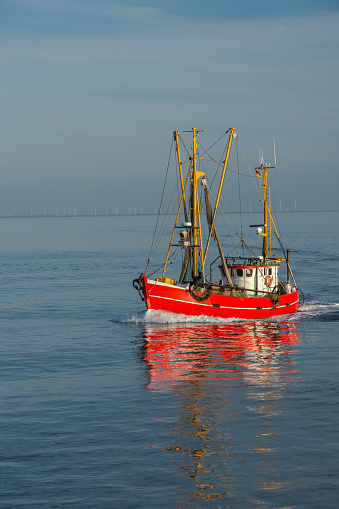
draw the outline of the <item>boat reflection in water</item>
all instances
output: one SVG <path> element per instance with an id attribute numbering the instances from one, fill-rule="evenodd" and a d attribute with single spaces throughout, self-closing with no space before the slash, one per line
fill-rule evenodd
<path id="1" fill-rule="evenodd" d="M 188 505 L 202 503 L 218 503 L 231 497 L 235 503 L 242 504 L 255 501 L 254 507 L 266 500 L 270 489 L 288 491 L 292 483 L 291 474 L 280 455 L 282 440 L 280 430 L 290 426 L 289 418 L 279 409 L 279 402 L 288 395 L 288 388 L 298 381 L 296 358 L 299 337 L 296 322 L 255 322 L 226 324 L 185 326 L 165 325 L 147 325 L 144 334 L 143 359 L 149 367 L 149 390 L 174 394 L 176 404 L 171 403 L 171 408 L 164 408 L 164 413 L 171 424 L 171 441 L 166 448 L 174 465 L 175 472 L 181 479 L 183 497 Z"/>

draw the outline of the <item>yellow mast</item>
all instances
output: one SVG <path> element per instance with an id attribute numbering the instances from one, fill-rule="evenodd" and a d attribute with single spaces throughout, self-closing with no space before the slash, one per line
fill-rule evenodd
<path id="1" fill-rule="evenodd" d="M 265 262 L 268 257 L 268 203 L 268 192 L 267 171 L 267 166 L 265 163 L 264 168 L 264 185 L 263 183 L 264 191 L 264 229 L 263 250 L 263 254 Z"/>
<path id="2" fill-rule="evenodd" d="M 271 258 L 272 251 L 271 253 L 272 239 L 272 223 L 271 216 L 270 214 L 269 223 L 269 246 L 270 246 L 269 251 L 269 255 Z M 270 187 L 268 190 L 268 209 L 270 212 L 271 208 L 271 202 Z"/>
<path id="3" fill-rule="evenodd" d="M 185 194 L 185 193 L 182 170 L 182 165 L 180 153 L 179 138 L 178 139 L 179 133 L 178 131 L 173 131 L 174 136 L 176 144 L 177 153 L 179 169 L 180 178 L 182 194 L 183 196 L 184 209 L 185 221 L 188 221 Z"/>
<path id="4" fill-rule="evenodd" d="M 192 128 L 193 133 L 192 150 L 193 151 L 192 158 L 192 194 L 191 213 L 193 236 L 193 277 L 198 276 L 198 258 L 197 235 L 197 180 L 196 153 L 196 143 L 197 145 L 196 136 L 196 128 Z"/>
<path id="5" fill-rule="evenodd" d="M 202 253 L 203 253 L 200 215 L 197 183 L 199 179 L 205 173 L 197 171 L 197 144 L 196 135 L 200 132 L 196 128 L 192 128 L 192 131 L 185 131 L 193 133 L 192 148 L 192 157 L 190 157 L 190 166 L 184 184 L 182 172 L 182 164 L 180 155 L 180 151 L 178 135 L 179 135 L 178 131 L 173 131 L 176 144 L 179 168 L 181 188 L 182 194 L 170 241 L 162 275 L 165 273 L 169 258 L 170 251 L 178 221 L 181 207 L 184 203 L 185 216 L 185 220 L 187 220 L 187 213 L 185 193 L 189 175 L 191 174 L 191 184 L 192 188 L 191 193 L 191 233 L 190 238 L 192 243 L 186 248 L 192 249 L 193 257 L 192 271 L 193 277 L 198 277 L 199 273 L 199 250 L 201 253 L 201 272 L 204 273 L 204 263 Z"/>
<path id="6" fill-rule="evenodd" d="M 274 166 L 263 162 L 260 166 L 255 168 L 256 170 L 260 170 L 264 172 L 264 181 L 263 185 L 264 191 L 264 199 L 262 200 L 264 205 L 264 233 L 258 232 L 258 236 L 259 235 L 263 236 L 263 250 L 262 254 L 264 258 L 264 262 L 277 261 L 281 261 L 286 259 L 284 258 L 271 258 L 271 225 L 273 225 L 274 230 L 278 240 L 280 240 L 276 227 L 271 214 L 270 206 L 271 200 L 270 193 L 270 189 L 268 185 L 267 169 L 277 169 L 276 163 Z M 268 228 L 268 220 L 271 222 Z"/>
<path id="7" fill-rule="evenodd" d="M 183 132 L 192 132 L 192 157 L 190 157 L 190 166 L 184 183 L 183 178 L 179 144 L 178 131 L 173 131 L 176 144 L 179 168 L 180 180 L 182 194 L 170 241 L 162 275 L 166 272 L 170 251 L 178 221 L 181 207 L 184 203 L 185 213 L 185 218 L 187 221 L 186 210 L 187 212 L 185 194 L 189 175 L 191 174 L 191 233 L 190 237 L 191 243 L 186 247 L 192 251 L 192 274 L 193 278 L 199 278 L 199 272 L 204 273 L 205 261 L 212 233 L 214 229 L 214 224 L 219 202 L 232 142 L 233 137 L 235 137 L 235 128 L 230 129 L 230 135 L 226 152 L 215 208 L 209 233 L 208 241 L 206 246 L 205 253 L 203 251 L 201 225 L 199 204 L 198 185 L 199 178 L 206 174 L 197 170 L 197 159 L 203 159 L 197 156 L 197 134 L 202 131 L 195 128 L 191 130 Z M 232 282 L 224 258 L 222 261 L 229 284 L 232 285 Z M 201 255 L 201 267 L 199 271 L 199 250 Z"/>
<path id="8" fill-rule="evenodd" d="M 192 247 L 193 253 L 193 268 L 192 272 L 193 278 L 198 277 L 199 273 L 198 259 L 199 249 L 201 253 L 202 266 L 200 270 L 204 271 L 204 265 L 202 245 L 202 239 L 200 219 L 198 195 L 198 184 L 197 186 L 198 179 L 205 173 L 197 171 L 197 141 L 196 136 L 201 130 L 198 131 L 196 128 L 192 128 L 193 137 L 192 142 L 192 190 L 191 197 L 192 195 L 191 212 L 191 224 L 193 235 L 193 243 Z M 198 242 L 198 236 L 199 238 L 199 245 Z"/>
<path id="9" fill-rule="evenodd" d="M 196 189 L 197 193 L 196 199 L 197 201 L 197 208 L 198 224 L 198 228 L 200 240 L 200 244 L 201 262 L 201 272 L 203 275 L 204 278 L 204 269 L 203 250 L 202 240 L 201 225 L 201 219 L 200 214 L 199 203 L 198 188 L 197 190 Z M 199 176 L 204 174 L 200 172 L 198 172 L 199 174 Z"/>

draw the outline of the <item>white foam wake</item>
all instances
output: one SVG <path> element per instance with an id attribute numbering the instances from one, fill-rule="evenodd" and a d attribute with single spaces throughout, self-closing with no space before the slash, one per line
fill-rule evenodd
<path id="1" fill-rule="evenodd" d="M 121 316 L 113 320 L 115 322 L 130 324 L 185 324 L 224 324 L 242 321 L 234 318 L 217 318 L 200 315 L 201 316 L 191 316 L 158 310 L 147 310 L 128 316 Z"/>
<path id="2" fill-rule="evenodd" d="M 297 318 L 303 320 L 312 319 L 316 317 L 320 317 L 326 315 L 332 315 L 339 312 L 339 302 L 330 302 L 312 301 L 303 304 L 297 311 Z"/>
<path id="3" fill-rule="evenodd" d="M 127 315 L 114 317 L 113 322 L 135 325 L 152 324 L 202 324 L 228 324 L 238 322 L 253 322 L 258 320 L 252 319 L 248 320 L 242 319 L 209 317 L 201 315 L 199 316 L 191 316 L 158 310 L 147 310 Z M 292 313 L 288 315 L 280 315 L 258 319 L 261 321 L 272 321 L 274 322 L 283 320 L 284 322 L 291 321 L 305 321 L 339 312 L 339 303 L 335 303 L 312 301 L 301 306 L 296 313 Z"/>

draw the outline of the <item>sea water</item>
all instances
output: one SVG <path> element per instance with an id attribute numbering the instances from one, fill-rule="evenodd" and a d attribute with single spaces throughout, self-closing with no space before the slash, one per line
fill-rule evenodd
<path id="1" fill-rule="evenodd" d="M 327 213 L 288 213 L 278 215 L 286 246 L 290 248 L 292 269 L 306 300 L 296 314 L 256 321 L 193 318 L 146 311 L 131 282 L 145 269 L 156 217 L 150 216 L 65 217 L 51 218 L 0 218 L 1 294 L 0 306 L 1 392 L 0 506 L 4 508 L 298 508 L 338 508 L 339 409 L 338 370 L 339 268 L 338 213 Z M 249 214 L 245 221 L 254 223 Z"/>

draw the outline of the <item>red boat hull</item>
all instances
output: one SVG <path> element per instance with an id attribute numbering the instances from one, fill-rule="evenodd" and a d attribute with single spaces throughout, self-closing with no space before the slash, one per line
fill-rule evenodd
<path id="1" fill-rule="evenodd" d="M 279 302 L 267 297 L 237 297 L 215 294 L 210 294 L 206 301 L 201 302 L 197 302 L 186 288 L 151 280 L 144 276 L 142 283 L 147 310 L 161 310 L 193 316 L 198 316 L 202 315 L 212 317 L 250 319 L 258 319 L 273 316 L 294 313 L 298 308 L 299 302 L 298 289 L 291 293 L 279 296 Z"/>

